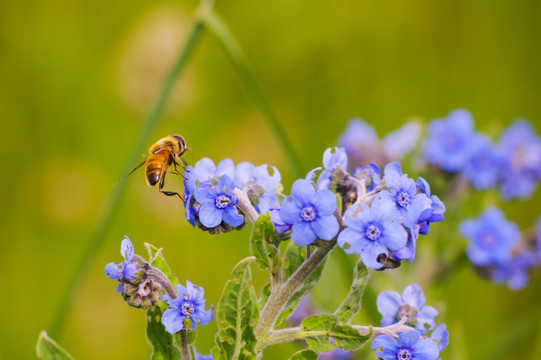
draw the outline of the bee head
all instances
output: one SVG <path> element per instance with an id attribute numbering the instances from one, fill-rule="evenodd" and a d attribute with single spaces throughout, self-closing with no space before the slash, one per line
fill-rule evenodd
<path id="1" fill-rule="evenodd" d="M 173 135 L 172 137 L 176 139 L 178 142 L 178 146 L 181 153 L 184 153 L 186 149 L 186 143 L 183 137 L 179 135 Z"/>

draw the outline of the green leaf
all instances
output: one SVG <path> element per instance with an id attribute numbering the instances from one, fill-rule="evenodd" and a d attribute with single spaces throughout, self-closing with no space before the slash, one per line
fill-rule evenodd
<path id="1" fill-rule="evenodd" d="M 73 357 L 62 348 L 53 340 L 47 335 L 46 331 L 43 330 L 40 334 L 38 338 L 36 349 L 38 359 L 49 360 L 73 360 Z"/>
<path id="2" fill-rule="evenodd" d="M 339 348 L 344 350 L 351 351 L 358 349 L 372 338 L 372 330 L 367 334 L 361 334 L 349 325 L 340 325 L 338 321 L 338 317 L 333 315 L 320 315 L 306 318 L 301 325 L 301 335 L 307 342 L 310 348 L 317 352 L 327 352 L 331 351 L 335 348 Z M 334 338 L 332 343 L 330 337 Z"/>
<path id="3" fill-rule="evenodd" d="M 363 263 L 360 256 L 355 267 L 351 288 L 350 291 L 343 302 L 335 313 L 339 318 L 340 322 L 347 323 L 361 308 L 361 302 L 368 280 L 369 276 L 367 268 Z"/>
<path id="4" fill-rule="evenodd" d="M 180 336 L 178 333 L 174 334 L 169 334 L 161 322 L 161 318 L 164 310 L 159 306 L 155 306 L 147 310 L 147 324 L 146 333 L 147 339 L 152 348 L 151 360 L 160 360 L 164 359 L 171 360 L 181 360 L 181 350 L 180 352 L 181 342 Z M 190 331 L 187 333 L 194 333 L 192 336 L 195 336 L 195 331 Z"/>
<path id="5" fill-rule="evenodd" d="M 261 311 L 268 300 L 268 299 L 270 295 L 272 286 L 270 282 L 268 282 L 261 290 L 261 294 L 258 301 L 258 307 L 260 311 Z"/>
<path id="6" fill-rule="evenodd" d="M 278 318 L 277 325 L 281 324 L 282 321 L 292 315 L 295 310 L 301 301 L 313 288 L 319 281 L 327 261 L 328 257 L 325 257 L 322 261 L 306 279 L 300 288 L 289 299 L 283 311 Z M 289 278 L 302 264 L 306 257 L 307 246 L 302 246 L 302 247 L 291 241 L 288 245 L 284 257 L 284 266 L 283 270 L 285 279 Z"/>
<path id="7" fill-rule="evenodd" d="M 253 227 L 250 242 L 250 249 L 258 264 L 263 269 L 268 269 L 274 279 L 276 279 L 279 273 L 281 266 L 281 262 L 279 250 L 280 241 L 275 237 L 274 226 L 270 218 L 270 214 L 261 214 Z"/>
<path id="8" fill-rule="evenodd" d="M 251 283 L 251 274 L 249 265 L 257 258 L 249 257 L 239 262 L 235 267 L 232 272 L 234 278 L 226 283 L 221 297 L 218 304 L 216 315 L 219 330 L 216 339 L 217 346 L 213 350 L 214 359 L 255 359 L 256 356 L 255 347 L 257 340 L 254 333 L 254 328 L 258 322 L 259 314 L 256 295 L 253 285 Z"/>
<path id="9" fill-rule="evenodd" d="M 289 360 L 317 360 L 318 356 L 318 354 L 312 350 L 308 349 L 304 349 L 297 352 L 290 357 Z"/>
<path id="10" fill-rule="evenodd" d="M 145 242 L 145 246 L 149 257 L 150 265 L 160 270 L 165 274 L 172 284 L 179 284 L 178 278 L 171 272 L 170 268 L 161 251 L 162 249 L 158 249 L 153 245 Z"/>

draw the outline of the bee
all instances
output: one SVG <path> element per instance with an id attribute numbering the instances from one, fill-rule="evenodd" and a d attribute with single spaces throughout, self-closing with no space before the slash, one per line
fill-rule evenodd
<path id="1" fill-rule="evenodd" d="M 157 186 L 160 192 L 168 196 L 173 196 L 177 195 L 181 200 L 185 202 L 184 198 L 178 192 L 168 191 L 164 190 L 165 176 L 172 165 L 174 169 L 173 173 L 181 176 L 184 178 L 183 174 L 178 171 L 177 166 L 183 169 L 188 165 L 182 157 L 189 148 L 187 146 L 183 137 L 179 135 L 170 135 L 161 139 L 151 146 L 149 150 L 149 156 L 141 163 L 135 167 L 132 171 L 122 178 L 119 182 L 123 180 L 144 164 L 145 166 L 145 175 L 148 186 Z"/>

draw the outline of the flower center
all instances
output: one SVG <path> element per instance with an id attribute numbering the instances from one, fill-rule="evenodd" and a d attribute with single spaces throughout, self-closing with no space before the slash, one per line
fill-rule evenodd
<path id="1" fill-rule="evenodd" d="M 497 241 L 496 236 L 491 232 L 486 232 L 485 234 L 481 235 L 481 242 L 483 246 L 487 248 L 491 248 L 494 247 Z"/>
<path id="2" fill-rule="evenodd" d="M 406 324 L 412 325 L 414 326 L 417 324 L 414 324 L 413 319 L 414 321 L 416 314 L 417 316 L 417 309 L 413 307 L 412 307 L 408 304 L 404 304 L 400 306 L 398 311 L 395 316 L 395 320 L 398 322 L 405 318 L 406 320 Z"/>
<path id="3" fill-rule="evenodd" d="M 445 137 L 444 142 L 448 149 L 453 149 L 457 147 L 460 141 L 459 137 L 455 134 L 449 134 Z"/>
<path id="4" fill-rule="evenodd" d="M 309 222 L 314 221 L 317 215 L 317 211 L 316 210 L 312 205 L 305 207 L 301 210 L 300 216 L 303 221 L 305 221 Z"/>
<path id="5" fill-rule="evenodd" d="M 398 351 L 397 356 L 397 360 L 409 360 L 413 359 L 413 357 L 409 348 L 400 348 Z"/>
<path id="6" fill-rule="evenodd" d="M 400 191 L 396 193 L 396 203 L 401 207 L 405 207 L 410 204 L 410 197 L 408 193 L 404 191 Z"/>
<path id="7" fill-rule="evenodd" d="M 230 198 L 225 195 L 222 194 L 217 197 L 215 201 L 216 205 L 217 208 L 222 209 L 226 208 L 231 202 Z"/>
<path id="8" fill-rule="evenodd" d="M 381 229 L 377 226 L 373 224 L 372 224 L 367 227 L 366 232 L 365 234 L 367 239 L 374 241 L 378 239 L 381 235 Z"/>
<path id="9" fill-rule="evenodd" d="M 182 304 L 182 308 L 181 309 L 182 315 L 190 317 L 192 313 L 193 313 L 195 309 L 194 308 L 190 302 L 186 302 Z"/>

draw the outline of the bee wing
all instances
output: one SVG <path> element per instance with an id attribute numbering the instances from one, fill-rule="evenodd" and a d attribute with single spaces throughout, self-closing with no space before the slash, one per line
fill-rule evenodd
<path id="1" fill-rule="evenodd" d="M 121 178 L 118 182 L 113 185 L 113 187 L 115 187 L 124 180 L 135 171 L 140 167 L 146 163 L 146 159 L 145 159 L 132 170 L 127 174 Z"/>

